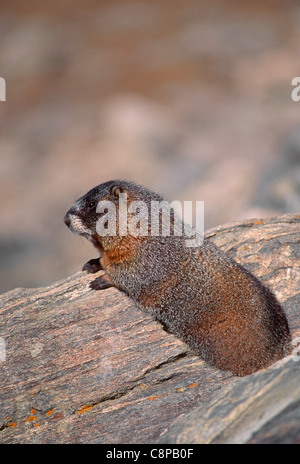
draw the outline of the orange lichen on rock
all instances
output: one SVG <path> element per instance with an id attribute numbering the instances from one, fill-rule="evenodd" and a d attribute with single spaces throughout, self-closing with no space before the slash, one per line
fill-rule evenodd
<path id="1" fill-rule="evenodd" d="M 154 395 L 148 398 L 150 401 L 155 400 L 155 399 L 163 397 L 167 395 L 167 393 L 163 393 L 165 394 L 158 395 Z"/>
<path id="2" fill-rule="evenodd" d="M 75 411 L 75 414 L 82 414 L 89 411 L 93 408 L 93 405 L 84 405 L 77 411 Z"/>
<path id="3" fill-rule="evenodd" d="M 198 386 L 198 385 L 197 381 L 196 383 L 194 383 L 188 386 L 188 388 L 193 388 Z"/>
<path id="4" fill-rule="evenodd" d="M 17 426 L 17 422 L 13 422 L 9 424 L 8 425 L 9 428 L 13 428 Z"/>
<path id="5" fill-rule="evenodd" d="M 25 421 L 25 423 L 29 423 L 28 422 L 37 420 L 37 417 L 34 415 L 30 415 Z"/>

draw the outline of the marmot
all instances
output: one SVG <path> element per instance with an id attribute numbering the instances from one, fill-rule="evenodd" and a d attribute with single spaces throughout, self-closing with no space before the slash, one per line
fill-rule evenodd
<path id="1" fill-rule="evenodd" d="M 249 272 L 206 238 L 200 246 L 187 248 L 184 235 L 178 236 L 174 232 L 167 236 L 146 234 L 141 236 L 120 232 L 118 214 L 116 218 L 116 233 L 106 235 L 97 233 L 97 222 L 104 214 L 97 209 L 98 201 L 111 201 L 118 213 L 120 194 L 127 194 L 127 205 L 134 201 L 144 202 L 150 210 L 151 201 L 164 201 L 163 197 L 143 187 L 128 181 L 115 180 L 104 183 L 92 189 L 72 206 L 65 215 L 64 222 L 72 231 L 85 237 L 100 251 L 100 258 L 90 260 L 82 268 L 91 274 L 103 269 L 105 273 L 90 283 L 91 289 L 98 290 L 114 286 L 127 294 L 142 309 L 155 315 L 156 319 L 161 322 L 166 330 L 178 336 L 192 348 L 193 352 L 210 364 L 222 370 L 228 370 L 237 375 L 244 376 L 266 367 L 288 354 L 290 347 L 290 331 L 283 309 L 271 291 Z"/>

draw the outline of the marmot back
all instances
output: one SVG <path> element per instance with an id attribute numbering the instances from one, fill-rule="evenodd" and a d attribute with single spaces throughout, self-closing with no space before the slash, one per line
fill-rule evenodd
<path id="1" fill-rule="evenodd" d="M 139 210 L 139 220 L 146 219 L 146 234 L 140 235 L 124 233 L 124 223 L 120 234 L 120 222 L 125 214 L 125 209 L 120 216 L 120 197 L 126 196 L 128 208 L 126 212 L 126 226 L 135 218 L 130 205 L 139 201 L 139 209 L 145 204 L 149 212 L 153 201 L 160 202 L 165 201 L 163 197 L 143 187 L 130 182 L 116 180 L 104 183 L 94 188 L 76 202 L 65 215 L 65 223 L 74 232 L 86 237 L 100 251 L 100 258 L 92 259 L 82 269 L 92 273 L 105 269 L 105 273 L 90 283 L 92 289 L 99 290 L 113 286 L 123 291 L 136 302 L 140 308 L 155 315 L 166 329 L 180 337 L 200 356 L 209 363 L 223 370 L 229 370 L 237 375 L 243 376 L 268 366 L 286 355 L 290 349 L 290 333 L 286 317 L 282 308 L 271 291 L 264 286 L 248 271 L 232 259 L 212 243 L 205 239 L 199 247 L 187 247 L 185 235 L 177 236 L 172 228 L 169 236 L 151 235 L 151 214 L 145 218 Z M 111 202 L 103 205 L 114 205 L 115 217 L 115 235 L 108 233 L 99 234 L 99 223 L 107 213 L 105 209 L 99 212 L 99 202 Z M 174 216 L 170 222 L 174 224 Z"/>

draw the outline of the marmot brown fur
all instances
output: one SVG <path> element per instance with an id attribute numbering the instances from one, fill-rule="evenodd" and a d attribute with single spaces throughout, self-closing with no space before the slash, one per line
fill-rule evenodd
<path id="1" fill-rule="evenodd" d="M 185 341 L 195 353 L 209 363 L 223 370 L 228 370 L 239 376 L 250 374 L 275 362 L 287 354 L 290 347 L 290 334 L 288 324 L 283 310 L 273 293 L 248 271 L 232 259 L 206 238 L 199 247 L 187 247 L 185 235 L 155 236 L 148 234 L 144 236 L 120 235 L 117 220 L 116 235 L 100 236 L 97 232 L 97 222 L 102 215 L 97 209 L 98 201 L 112 201 L 118 214 L 120 192 L 127 195 L 128 206 L 132 201 L 143 201 L 150 208 L 151 200 L 160 202 L 165 199 L 148 189 L 130 182 L 117 180 L 104 183 L 94 188 L 76 202 L 65 215 L 65 223 L 74 232 L 86 237 L 100 251 L 100 258 L 89 260 L 82 269 L 92 273 L 102 270 L 107 272 L 91 282 L 91 288 L 98 290 L 113 286 L 123 291 L 136 302 L 140 308 L 155 315 L 165 328 Z"/>

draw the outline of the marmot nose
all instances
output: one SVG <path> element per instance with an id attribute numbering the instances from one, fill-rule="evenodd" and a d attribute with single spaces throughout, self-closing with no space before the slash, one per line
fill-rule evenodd
<path id="1" fill-rule="evenodd" d="M 71 221 L 70 217 L 69 212 L 67 212 L 64 217 L 64 222 L 68 228 L 70 225 Z"/>

